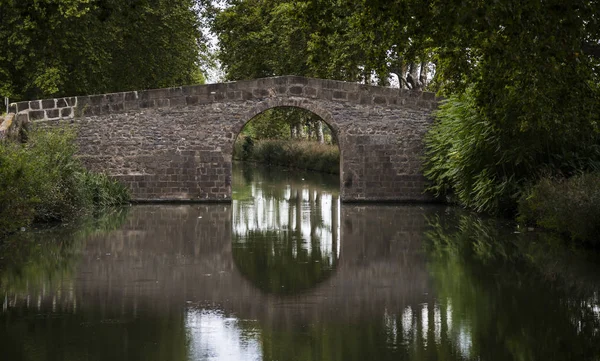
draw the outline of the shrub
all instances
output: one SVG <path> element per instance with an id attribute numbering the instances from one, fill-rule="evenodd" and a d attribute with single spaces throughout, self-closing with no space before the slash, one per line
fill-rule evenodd
<path id="1" fill-rule="evenodd" d="M 564 234 L 573 240 L 596 245 L 600 243 L 600 173 L 590 173 L 576 176 L 566 179 L 559 179 L 545 178 L 540 181 L 527 192 L 519 202 L 519 220 L 524 223 L 532 224 Z"/>
<path id="2" fill-rule="evenodd" d="M 446 196 L 462 205 L 480 212 L 515 214 L 518 201 L 528 185 L 536 182 L 545 175 L 571 175 L 581 172 L 600 170 L 600 133 L 595 126 L 598 116 L 594 113 L 575 122 L 564 108 L 560 114 L 548 114 L 546 121 L 519 124 L 523 119 L 518 115 L 525 111 L 520 108 L 496 108 L 479 104 L 474 90 L 468 90 L 464 94 L 453 96 L 443 103 L 436 114 L 436 121 L 425 137 L 426 153 L 424 173 L 432 181 L 430 190 L 437 194 Z M 496 109 L 494 114 L 490 114 L 490 108 Z"/>
<path id="3" fill-rule="evenodd" d="M 35 130 L 30 133 L 26 144 L 17 144 L 9 142 L 0 143 L 0 237 L 34 221 L 46 222 L 70 220 L 96 207 L 125 203 L 129 198 L 127 189 L 104 175 L 91 173 L 84 168 L 76 156 L 75 136 L 72 130 L 65 128 Z"/>
<path id="4" fill-rule="evenodd" d="M 478 111 L 471 97 L 464 95 L 450 98 L 442 105 L 436 115 L 437 121 L 425 136 L 426 150 L 426 157 L 424 174 L 433 182 L 429 189 L 438 196 L 444 195 L 466 207 L 482 212 L 493 212 L 499 209 L 508 207 L 505 203 L 510 202 L 513 194 L 517 192 L 519 187 L 517 182 L 503 166 L 498 164 L 499 159 L 502 155 L 498 153 L 499 142 L 498 133 L 492 124 Z"/>

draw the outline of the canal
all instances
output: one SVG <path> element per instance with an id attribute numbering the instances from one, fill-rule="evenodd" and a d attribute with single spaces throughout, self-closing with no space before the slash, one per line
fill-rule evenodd
<path id="1" fill-rule="evenodd" d="M 507 221 L 478 216 L 443 205 L 340 204 L 337 176 L 268 169 L 246 164 L 235 164 L 232 204 L 136 205 L 103 213 L 73 226 L 21 232 L 0 245 L 0 360 L 11 360 L 344 360 L 600 360 L 600 262 L 596 254 L 564 245 L 558 237 L 518 227 Z"/>

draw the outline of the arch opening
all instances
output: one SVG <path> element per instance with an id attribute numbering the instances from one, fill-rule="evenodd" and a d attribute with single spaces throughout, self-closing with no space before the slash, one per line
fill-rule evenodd
<path id="1" fill-rule="evenodd" d="M 341 152 L 336 130 L 320 115 L 303 107 L 293 106 L 277 106 L 268 108 L 257 113 L 240 127 L 234 142 L 232 160 L 253 162 L 299 169 L 304 169 L 334 174 L 340 174 L 341 161 L 340 156 Z"/>

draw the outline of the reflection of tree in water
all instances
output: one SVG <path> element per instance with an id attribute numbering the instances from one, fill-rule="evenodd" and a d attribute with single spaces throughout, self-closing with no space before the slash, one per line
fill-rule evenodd
<path id="1" fill-rule="evenodd" d="M 234 183 L 233 222 L 233 257 L 239 270 L 259 288 L 267 292 L 289 294 L 310 288 L 328 277 L 335 268 L 339 254 L 339 196 L 329 177 L 322 178 L 321 182 L 312 180 L 305 181 L 311 173 L 299 174 L 286 173 L 280 170 L 273 172 L 262 172 L 253 176 L 252 184 Z M 247 180 L 245 175 L 252 171 L 244 167 L 236 169 L 237 175 L 235 179 Z"/>
<path id="2" fill-rule="evenodd" d="M 107 211 L 98 216 L 85 218 L 74 224 L 48 229 L 37 230 L 17 233 L 3 241 L 0 245 L 0 290 L 12 296 L 13 302 L 20 298 L 30 298 L 43 289 L 54 289 L 66 283 L 72 282 L 73 274 L 77 265 L 79 256 L 85 245 L 85 238 L 91 235 L 109 231 L 119 228 L 127 217 L 128 208 L 116 208 Z"/>
<path id="3" fill-rule="evenodd" d="M 448 326 L 446 332 L 451 344 L 467 344 L 470 358 L 509 360 L 595 360 L 600 352 L 600 317 L 598 297 L 598 279 L 589 279 L 597 271 L 597 265 L 586 261 L 584 252 L 568 249 L 554 236 L 536 233 L 514 233 L 514 228 L 503 225 L 497 220 L 486 220 L 470 215 L 447 216 L 431 220 L 432 230 L 427 233 L 427 248 L 430 255 L 430 271 L 434 279 L 442 309 L 451 310 L 448 314 L 452 321 L 452 327 Z"/>

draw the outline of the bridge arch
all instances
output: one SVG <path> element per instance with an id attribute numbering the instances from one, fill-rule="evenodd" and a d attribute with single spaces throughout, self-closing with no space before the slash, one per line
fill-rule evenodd
<path id="1" fill-rule="evenodd" d="M 77 128 L 81 159 L 91 169 L 104 172 L 129 186 L 136 201 L 231 201 L 231 159 L 234 142 L 244 125 L 257 114 L 274 107 L 291 106 L 306 109 L 318 115 L 331 127 L 340 148 L 341 188 L 341 201 L 427 201 L 433 198 L 424 192 L 426 181 L 422 174 L 423 137 L 432 120 L 431 112 L 437 107 L 438 100 L 433 93 L 416 92 L 337 81 L 289 76 L 226 83 L 201 85 L 97 95 L 28 101 L 11 104 L 10 111 L 16 113 L 17 120 L 44 127 L 65 123 Z"/>
<path id="2" fill-rule="evenodd" d="M 329 110 L 319 104 L 306 99 L 298 98 L 270 98 L 259 102 L 248 110 L 242 117 L 243 120 L 234 127 L 233 131 L 239 134 L 245 125 L 258 115 L 268 110 L 280 107 L 294 107 L 309 111 L 320 117 L 330 128 L 334 133 L 336 137 L 339 130 L 338 123 Z"/>
<path id="3" fill-rule="evenodd" d="M 340 153 L 340 159 L 342 152 L 342 146 L 339 142 L 337 122 L 336 120 L 328 109 L 322 107 L 318 104 L 305 99 L 287 99 L 276 98 L 272 99 L 268 99 L 258 103 L 247 111 L 242 117 L 242 121 L 234 126 L 233 131 L 234 135 L 234 140 L 230 147 L 232 147 L 231 152 L 233 159 L 233 148 L 237 139 L 242 133 L 244 128 L 248 125 L 258 116 L 270 110 L 281 108 L 294 108 L 303 110 L 311 113 L 320 118 L 330 130 L 332 135 L 336 141 L 336 145 Z M 341 158 L 340 160 L 340 170 L 341 168 Z"/>

